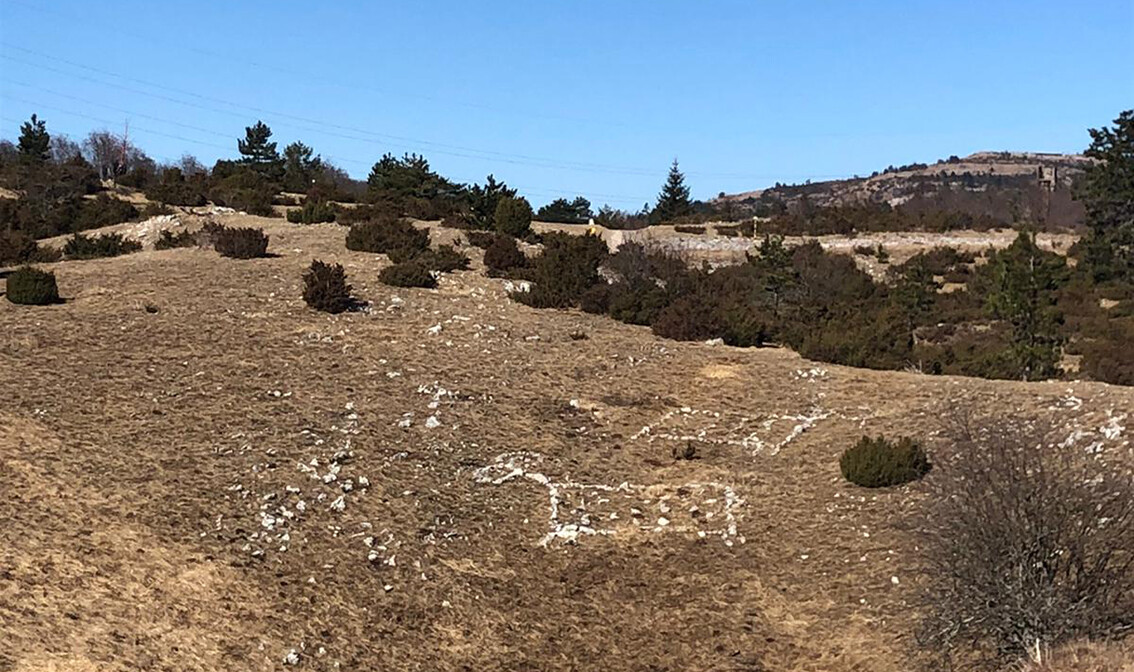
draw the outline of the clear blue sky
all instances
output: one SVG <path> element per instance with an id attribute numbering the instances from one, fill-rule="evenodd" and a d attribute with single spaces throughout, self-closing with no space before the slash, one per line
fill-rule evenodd
<path id="1" fill-rule="evenodd" d="M 696 198 L 773 184 L 868 173 L 886 166 L 988 150 L 1080 151 L 1088 142 L 1086 127 L 1103 125 L 1134 104 L 1134 0 L 762 2 L 751 1 L 588 0 L 388 2 L 121 2 L 0 0 L 0 119 L 4 137 L 15 138 L 19 121 L 38 111 L 52 130 L 79 138 L 95 127 L 119 130 L 129 118 L 132 138 L 158 160 L 173 160 L 188 151 L 207 163 L 236 154 L 235 138 L 259 117 L 271 126 L 280 145 L 299 138 L 359 178 L 385 152 L 422 152 L 441 173 L 462 181 L 480 181 L 490 172 L 521 189 L 535 204 L 577 194 L 632 210 L 655 197 L 671 160 L 678 157 Z"/>

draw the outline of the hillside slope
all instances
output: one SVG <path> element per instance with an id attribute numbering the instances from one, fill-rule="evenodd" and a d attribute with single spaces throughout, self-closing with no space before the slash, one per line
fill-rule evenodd
<path id="1" fill-rule="evenodd" d="M 963 158 L 953 157 L 930 165 L 918 164 L 887 169 L 870 177 L 818 182 L 800 185 L 780 185 L 767 189 L 722 196 L 716 200 L 754 211 L 784 207 L 797 209 L 804 197 L 816 207 L 871 204 L 901 207 L 915 213 L 943 210 L 964 212 L 974 216 L 989 216 L 1008 224 L 1018 221 L 1030 222 L 1049 229 L 1072 229 L 1083 225 L 1083 207 L 1073 199 L 1073 183 L 1091 161 L 1085 156 L 1018 152 L 978 152 Z"/>
<path id="2" fill-rule="evenodd" d="M 0 306 L 0 520 L 0 670 L 337 670 L 909 670 L 918 553 L 902 523 L 918 505 L 923 485 L 871 492 L 849 485 L 839 476 L 838 454 L 863 433 L 912 434 L 926 439 L 933 455 L 948 449 L 934 437 L 943 414 L 961 404 L 1000 414 L 1050 416 L 1072 436 L 1071 449 L 1099 440 L 1106 450 L 1130 452 L 1125 414 L 1134 406 L 1134 389 L 1084 383 L 1015 383 L 861 370 L 810 363 L 783 349 L 746 350 L 658 340 L 648 330 L 577 312 L 533 310 L 506 299 L 502 282 L 473 271 L 444 276 L 437 290 L 400 290 L 376 282 L 386 257 L 344 250 L 342 228 L 223 214 L 221 222 L 265 227 L 277 258 L 237 262 L 203 250 L 146 251 L 121 258 L 54 264 L 66 304 L 44 308 Z M 313 257 L 343 263 L 367 311 L 333 316 L 310 311 L 301 300 L 301 274 Z M 700 459 L 674 462 L 671 450 L 695 441 Z"/>

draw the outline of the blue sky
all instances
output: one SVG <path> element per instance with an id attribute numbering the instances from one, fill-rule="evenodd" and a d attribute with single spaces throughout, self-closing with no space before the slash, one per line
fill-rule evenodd
<path id="1" fill-rule="evenodd" d="M 0 0 L 0 136 L 15 138 L 19 121 L 38 111 L 52 131 L 80 137 L 96 127 L 120 130 L 128 118 L 133 139 L 158 160 L 173 160 L 188 151 L 207 163 L 236 154 L 236 138 L 258 118 L 270 124 L 280 145 L 300 139 L 359 178 L 385 152 L 422 152 L 441 173 L 461 181 L 481 181 L 489 172 L 517 187 L 537 206 L 558 196 L 582 196 L 632 210 L 655 198 L 670 162 L 677 157 L 697 198 L 774 184 L 864 174 L 887 166 L 985 150 L 1078 151 L 1088 144 L 1087 127 L 1104 125 L 1134 103 L 1134 1 L 895 1 L 820 2 L 565 0 L 458 2 L 104 2 Z"/>

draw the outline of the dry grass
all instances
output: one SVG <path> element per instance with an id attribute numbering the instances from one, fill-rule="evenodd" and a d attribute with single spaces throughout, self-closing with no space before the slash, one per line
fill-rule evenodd
<path id="1" fill-rule="evenodd" d="M 1129 643 L 1084 643 L 1064 646 L 1049 653 L 1047 659 L 1040 663 L 1030 663 L 1020 667 L 1021 672 L 1129 672 L 1134 671 L 1134 647 Z"/>
<path id="2" fill-rule="evenodd" d="M 932 435 L 942 411 L 960 399 L 1009 412 L 1046 414 L 1092 433 L 1107 421 L 1106 412 L 1134 408 L 1134 391 L 1098 384 L 994 382 L 813 365 L 782 349 L 747 350 L 660 341 L 646 330 L 575 312 L 536 311 L 505 299 L 501 282 L 472 271 L 445 276 L 437 290 L 397 290 L 377 282 L 385 257 L 345 251 L 342 227 L 225 215 L 223 224 L 265 227 L 275 258 L 235 262 L 204 250 L 149 251 L 114 259 L 55 264 L 64 305 L 33 309 L 0 303 L 0 582 L 0 670 L 277 670 L 293 648 L 304 670 L 910 670 L 917 554 L 899 522 L 918 502 L 918 485 L 878 492 L 856 489 L 838 476 L 838 454 L 863 433 Z M 538 545 L 549 530 L 549 490 L 529 478 L 483 484 L 473 474 L 503 453 L 520 450 L 543 454 L 542 473 L 559 481 L 614 488 L 627 481 L 640 518 L 586 489 L 559 517 L 611 532 Z M 301 274 L 314 258 L 343 265 L 368 312 L 329 315 L 309 310 L 301 299 Z M 677 524 L 716 507 L 681 484 L 726 483 L 741 497 L 735 538 L 700 536 Z M 674 462 L 670 452 L 678 432 L 694 435 L 699 459 Z M 806 414 L 823 416 L 804 432 L 793 432 Z"/>

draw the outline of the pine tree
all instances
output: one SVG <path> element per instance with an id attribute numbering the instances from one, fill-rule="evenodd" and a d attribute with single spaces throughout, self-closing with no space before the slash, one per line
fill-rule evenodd
<path id="1" fill-rule="evenodd" d="M 792 265 L 791 254 L 784 245 L 782 236 L 768 234 L 758 247 L 759 257 L 754 261 L 762 273 L 764 289 L 771 296 L 773 314 L 778 315 L 781 302 L 784 295 L 797 279 Z"/>
<path id="2" fill-rule="evenodd" d="M 1113 128 L 1089 129 L 1093 141 L 1084 154 L 1096 160 L 1087 170 L 1079 197 L 1086 207 L 1091 234 L 1084 243 L 1086 265 L 1090 268 L 1096 280 L 1123 279 L 1134 282 L 1134 110 L 1123 111 L 1115 121 Z"/>
<path id="3" fill-rule="evenodd" d="M 283 179 L 283 185 L 286 190 L 297 192 L 304 192 L 311 188 L 313 182 L 321 175 L 323 166 L 321 157 L 314 154 L 313 148 L 297 141 L 286 146 L 283 153 L 284 170 Z"/>
<path id="4" fill-rule="evenodd" d="M 470 187 L 467 194 L 470 222 L 474 228 L 488 230 L 493 229 L 495 224 L 495 213 L 499 201 L 504 198 L 514 198 L 517 194 L 516 189 L 509 188 L 504 182 L 497 182 L 491 173 L 487 178 L 484 186 L 475 184 Z"/>
<path id="5" fill-rule="evenodd" d="M 1057 289 L 1067 281 L 1068 273 L 1065 261 L 1057 255 L 1039 249 L 1035 241 L 1035 234 L 1022 232 L 1010 246 L 994 254 L 988 265 L 992 281 L 987 294 L 987 305 L 993 316 L 1009 323 L 1012 329 L 1012 357 L 1016 375 L 1025 380 L 1038 380 L 1056 374 L 1061 342 L 1058 334 L 1059 314 L 1055 306 Z"/>
<path id="6" fill-rule="evenodd" d="M 561 198 L 555 200 L 548 204 L 541 207 L 536 216 L 539 221 L 560 223 L 577 224 L 586 223 L 593 215 L 591 211 L 591 203 L 585 198 L 580 196 L 571 201 Z"/>
<path id="7" fill-rule="evenodd" d="M 50 147 L 51 141 L 50 136 L 46 130 L 46 122 L 37 118 L 37 114 L 32 114 L 30 120 L 21 124 L 21 131 L 18 141 L 18 149 L 20 156 L 26 160 L 34 162 L 42 162 L 50 158 Z"/>
<path id="8" fill-rule="evenodd" d="M 242 157 L 241 161 L 263 176 L 273 179 L 278 177 L 282 167 L 279 155 L 277 151 L 277 143 L 269 141 L 272 134 L 271 129 L 260 120 L 254 126 L 246 127 L 246 135 L 244 140 L 238 140 L 238 149 Z"/>
<path id="9" fill-rule="evenodd" d="M 684 176 L 679 168 L 676 158 L 669 170 L 667 181 L 659 195 L 654 214 L 659 222 L 667 222 L 691 214 L 693 210 L 689 187 L 685 185 Z"/>
<path id="10" fill-rule="evenodd" d="M 940 288 L 923 255 L 919 254 L 908 261 L 902 270 L 902 274 L 894 286 L 890 296 L 891 300 L 904 317 L 906 330 L 909 335 L 909 345 L 913 345 L 913 335 L 919 321 L 932 310 L 937 293 Z"/>

